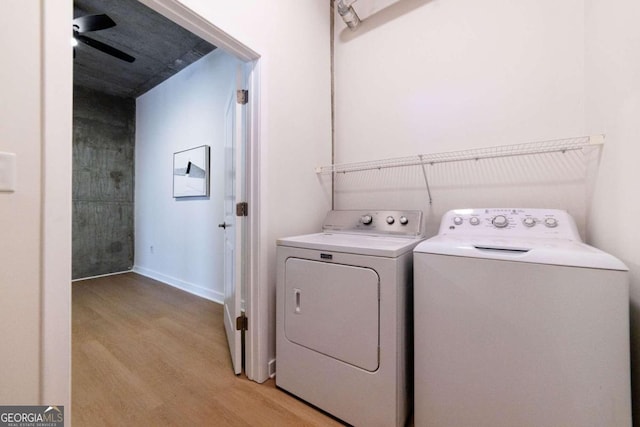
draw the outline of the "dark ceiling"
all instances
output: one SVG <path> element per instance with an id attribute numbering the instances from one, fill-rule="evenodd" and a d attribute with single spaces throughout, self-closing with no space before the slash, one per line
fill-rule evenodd
<path id="1" fill-rule="evenodd" d="M 83 35 L 112 46 L 136 58 L 133 63 L 128 63 L 81 43 L 75 48 L 74 69 L 74 84 L 105 93 L 122 97 L 137 97 L 217 48 L 135 0 L 74 0 L 74 18 L 95 14 L 106 14 L 117 23 L 115 27 L 98 31 L 82 33 Z"/>

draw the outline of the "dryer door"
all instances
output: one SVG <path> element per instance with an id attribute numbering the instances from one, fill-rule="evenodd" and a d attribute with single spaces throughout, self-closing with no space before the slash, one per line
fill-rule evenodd
<path id="1" fill-rule="evenodd" d="M 288 258 L 285 265 L 285 334 L 288 340 L 328 356 L 369 371 L 375 371 L 379 364 L 379 276 L 373 269 L 294 258 Z"/>

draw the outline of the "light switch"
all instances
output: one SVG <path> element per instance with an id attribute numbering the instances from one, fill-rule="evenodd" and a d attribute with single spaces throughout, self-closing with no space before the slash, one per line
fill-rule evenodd
<path id="1" fill-rule="evenodd" d="M 16 183 L 16 157 L 15 153 L 0 152 L 0 192 L 14 192 Z"/>

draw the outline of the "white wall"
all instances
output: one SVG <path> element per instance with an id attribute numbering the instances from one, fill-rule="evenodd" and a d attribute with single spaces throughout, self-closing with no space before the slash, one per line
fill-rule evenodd
<path id="1" fill-rule="evenodd" d="M 640 223 L 636 220 L 640 215 L 640 169 L 637 163 L 640 158 L 640 58 L 640 27 L 636 24 L 640 19 L 640 4 L 629 0 L 591 0 L 586 2 L 586 74 L 587 102 L 586 121 L 588 129 L 598 129 L 607 133 L 607 141 L 599 170 L 589 226 L 591 243 L 621 258 L 631 270 L 630 298 L 633 379 L 632 383 L 636 425 L 640 425 L 640 339 L 640 251 L 637 246 L 640 241 Z"/>
<path id="2" fill-rule="evenodd" d="M 0 335 L 3 343 L 0 348 L 0 404 L 35 404 L 39 398 L 40 306 L 40 276 L 41 152 L 41 119 L 39 107 L 42 87 L 40 81 L 41 51 L 39 25 L 41 10 L 39 1 L 20 2 L 16 0 L 0 14 L 0 51 L 5 58 L 15 58 L 11 66 L 0 67 L 0 80 L 3 101 L 0 105 L 0 151 L 16 153 L 17 159 L 17 188 L 15 193 L 0 193 L 0 220 L 3 244 L 0 244 Z M 14 43 L 17 33 L 21 34 L 21 44 Z"/>
<path id="3" fill-rule="evenodd" d="M 584 35 L 583 0 L 554 1 L 463 0 L 399 1 L 368 19 L 354 33 L 347 29 L 338 16 L 336 24 L 335 68 L 336 76 L 336 132 L 338 161 L 346 162 L 502 144 L 542 140 L 574 135 L 583 131 L 584 111 L 583 39 Z"/>
<path id="4" fill-rule="evenodd" d="M 135 271 L 184 289 L 212 300 L 222 302 L 224 298 L 223 270 L 224 250 L 224 232 L 216 225 L 224 221 L 224 207 L 225 111 L 230 97 L 235 95 L 236 70 L 240 62 L 220 49 L 217 49 L 136 99 L 135 200 Z M 172 198 L 173 153 L 202 145 L 210 145 L 210 197 Z"/>
<path id="5" fill-rule="evenodd" d="M 465 0 L 404 0 L 391 5 L 363 21 L 361 27 L 352 33 L 336 15 L 335 48 L 336 116 L 335 127 L 337 163 L 371 160 L 570 137 L 584 135 L 584 5 L 582 0 L 553 1 Z M 456 207 L 492 205 L 566 207 L 576 216 L 583 233 L 586 213 L 584 196 L 587 191 L 584 168 L 575 158 L 555 156 L 541 169 L 539 160 L 525 159 L 445 165 L 427 169 L 432 180 L 433 206 L 428 205 L 422 173 L 419 169 L 338 176 L 336 183 L 336 208 L 399 208 L 424 209 L 429 215 L 428 233 L 435 233 L 442 212 Z M 370 0 L 357 0 L 359 5 Z"/>

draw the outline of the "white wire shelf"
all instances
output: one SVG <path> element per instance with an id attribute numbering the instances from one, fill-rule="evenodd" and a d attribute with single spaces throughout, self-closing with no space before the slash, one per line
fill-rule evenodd
<path id="1" fill-rule="evenodd" d="M 440 153 L 422 154 L 410 156 L 370 161 L 329 165 L 316 168 L 316 174 L 345 173 L 413 166 L 423 166 L 445 163 L 456 162 L 519 156 L 534 155 L 549 153 L 564 153 L 568 151 L 584 150 L 599 147 L 604 144 L 604 135 L 586 136 L 528 143 L 480 148 Z"/>

